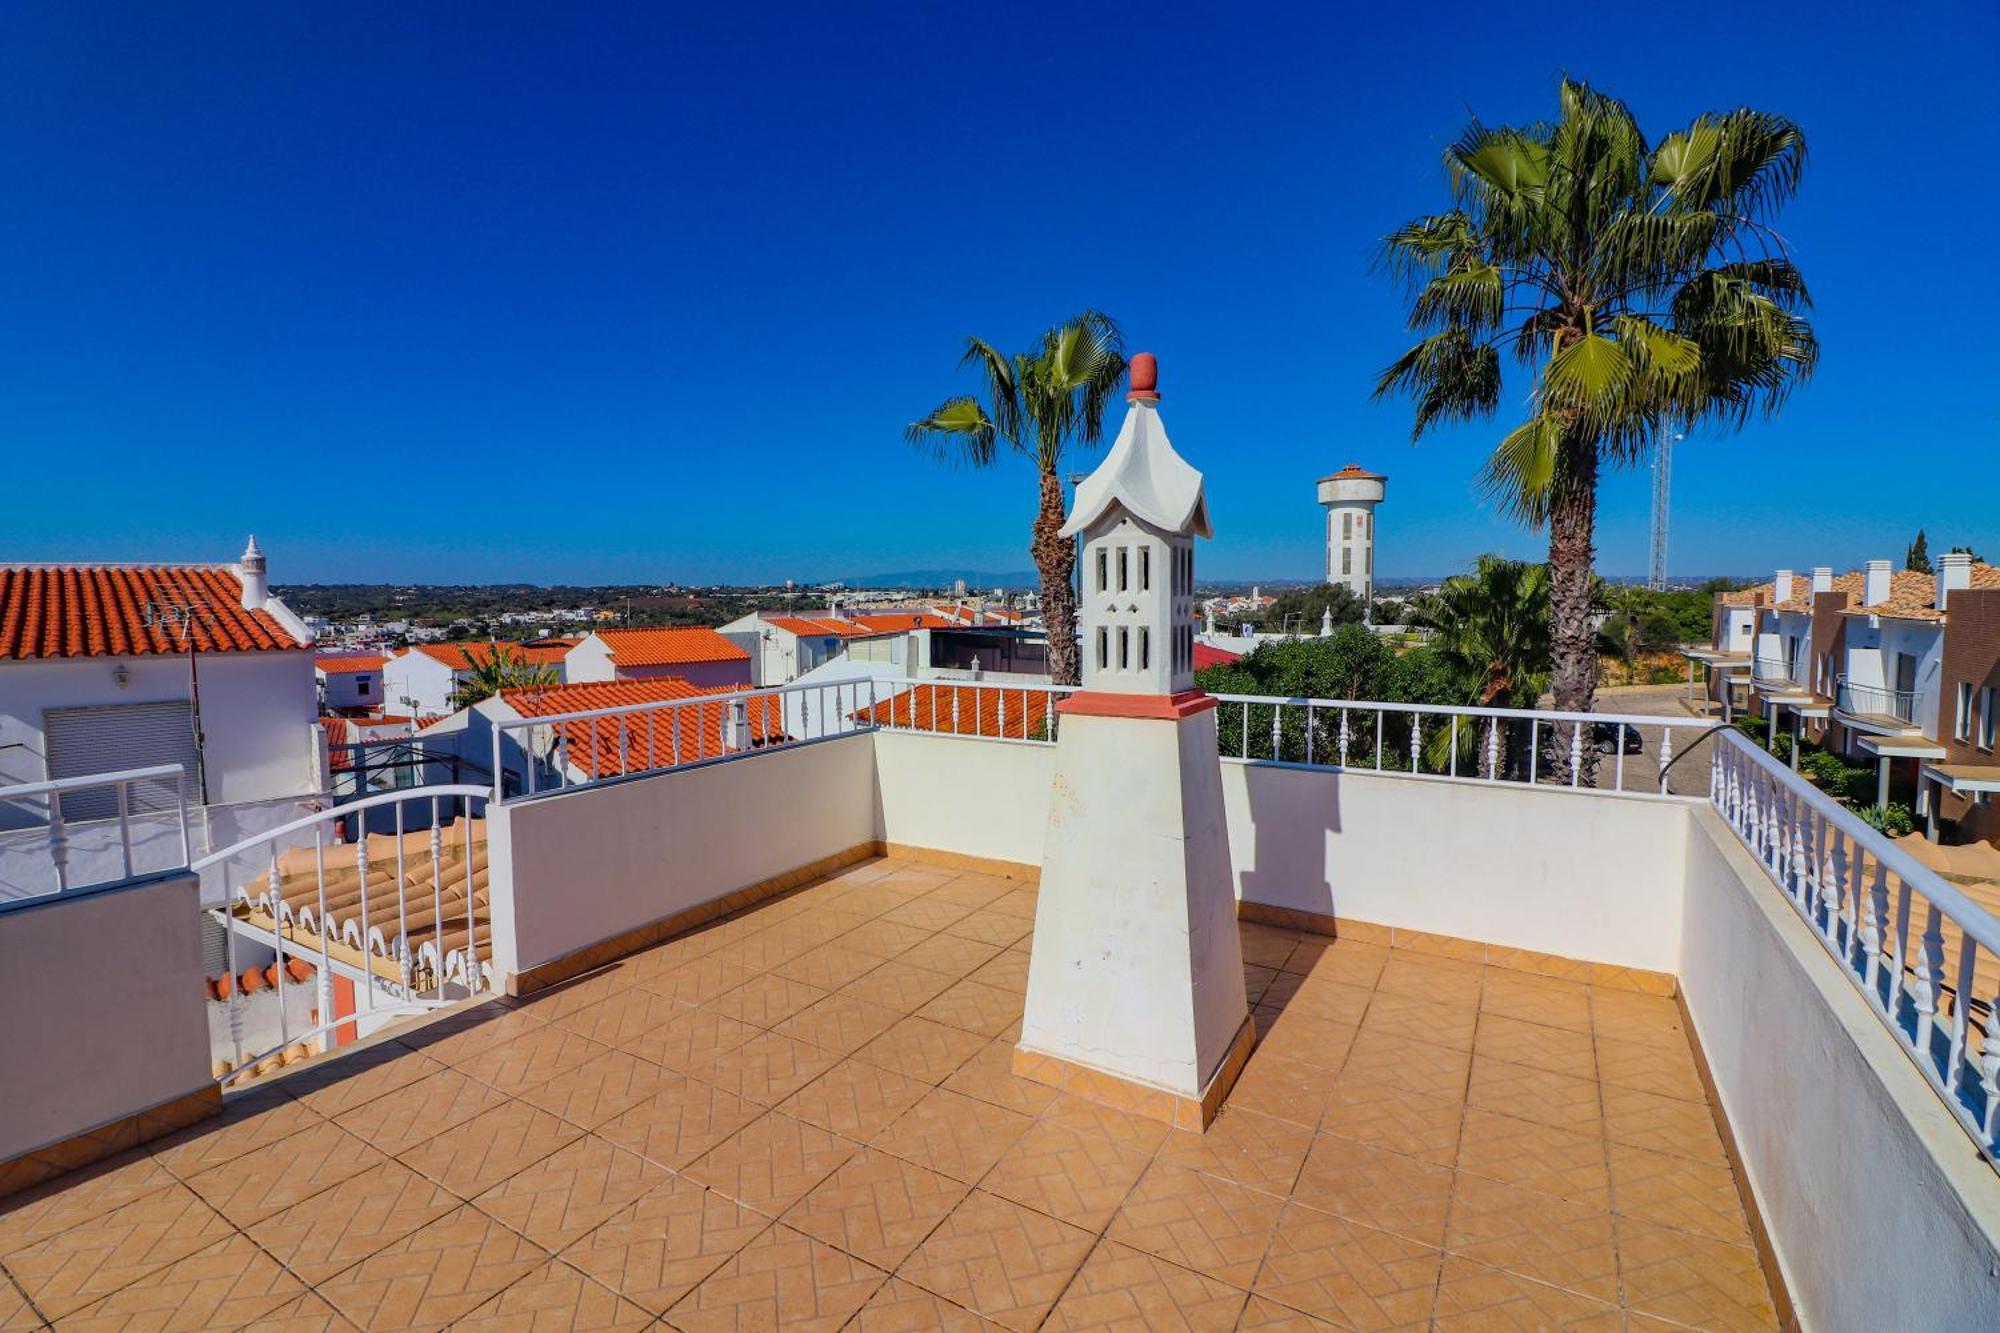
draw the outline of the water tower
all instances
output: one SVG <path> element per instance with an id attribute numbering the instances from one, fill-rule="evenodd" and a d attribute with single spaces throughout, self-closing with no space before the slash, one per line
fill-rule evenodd
<path id="1" fill-rule="evenodd" d="M 1318 500 L 1327 510 L 1325 582 L 1345 586 L 1366 605 L 1373 596 L 1374 509 L 1384 499 L 1386 477 L 1350 463 L 1341 470 L 1318 481 Z"/>

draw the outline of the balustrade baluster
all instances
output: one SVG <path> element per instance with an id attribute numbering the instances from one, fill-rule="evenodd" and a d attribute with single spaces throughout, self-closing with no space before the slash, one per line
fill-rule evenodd
<path id="1" fill-rule="evenodd" d="M 1942 998 L 1941 984 L 1944 962 L 1940 912 L 1934 904 L 1926 903 L 1924 933 L 1921 939 L 1914 979 L 1913 998 L 1916 1008 L 1915 1045 L 1928 1070 L 1935 1073 L 1937 1069 L 1932 1042 Z"/>
<path id="2" fill-rule="evenodd" d="M 1976 943 L 1961 931 L 1959 943 L 1959 963 L 1954 991 L 1951 998 L 1952 1018 L 1949 1036 L 1945 1078 L 1947 1088 L 1956 1097 L 1969 1071 L 1965 1058 L 1968 1039 L 1971 1004 L 1975 976 L 1974 967 L 1977 951 Z"/>
<path id="3" fill-rule="evenodd" d="M 1486 748 L 1487 761 L 1487 777 L 1489 781 L 1498 781 L 1500 773 L 1499 719 L 1497 715 L 1489 720 Z"/>
<path id="4" fill-rule="evenodd" d="M 1569 785 L 1573 788 L 1581 785 L 1583 747 L 1582 749 L 1581 721 L 1576 721 L 1573 725 L 1569 757 L 1570 779 Z"/>
<path id="5" fill-rule="evenodd" d="M 1418 772 L 1421 752 L 1420 731 L 1420 722 L 1421 714 L 1412 711 L 1410 718 L 1410 771 L 1414 773 Z"/>
<path id="6" fill-rule="evenodd" d="M 1889 927 L 1887 871 L 1878 860 L 1868 898 L 1862 930 L 1862 945 L 1865 962 L 1865 982 L 1871 1001 L 1879 1008 L 1883 1007 L 1879 984 L 1885 930 Z"/>

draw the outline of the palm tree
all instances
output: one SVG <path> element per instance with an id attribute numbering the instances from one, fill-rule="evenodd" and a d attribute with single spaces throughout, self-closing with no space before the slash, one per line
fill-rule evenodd
<path id="1" fill-rule="evenodd" d="M 1550 667 L 1549 577 L 1546 565 L 1486 555 L 1479 558 L 1473 571 L 1447 579 L 1436 593 L 1414 603 L 1415 622 L 1436 631 L 1430 645 L 1467 704 L 1491 707 L 1533 707 L 1548 682 Z"/>
<path id="2" fill-rule="evenodd" d="M 493 644 L 490 651 L 468 649 L 466 654 L 471 675 L 454 689 L 448 700 L 454 709 L 466 708 L 509 689 L 550 686 L 560 683 L 560 677 L 552 665 L 531 663 L 525 656 L 501 644 Z"/>
<path id="3" fill-rule="evenodd" d="M 1500 440 L 1485 468 L 1486 487 L 1505 509 L 1548 534 L 1554 696 L 1558 709 L 1589 711 L 1596 681 L 1591 606 L 1596 489 L 1600 468 L 1641 462 L 1669 422 L 1682 429 L 1707 421 L 1729 430 L 1776 411 L 1817 362 L 1806 287 L 1769 219 L 1798 188 L 1806 154 L 1802 132 L 1787 119 L 1747 108 L 1698 116 L 1687 128 L 1649 146 L 1626 105 L 1579 82 L 1563 80 L 1557 121 L 1518 129 L 1472 124 L 1444 154 L 1455 197 L 1451 210 L 1415 219 L 1386 238 L 1382 268 L 1409 291 L 1411 325 L 1423 339 L 1381 373 L 1375 395 L 1410 394 L 1415 404 L 1413 439 L 1440 423 L 1489 418 L 1502 403 L 1502 353 L 1508 351 L 1529 380 L 1525 418 Z"/>
<path id="4" fill-rule="evenodd" d="M 1107 406 L 1126 372 L 1122 335 L 1114 322 L 1099 311 L 1091 310 L 1047 330 L 1033 350 L 1008 358 L 983 339 L 969 336 L 959 365 L 976 367 L 984 381 L 985 401 L 967 394 L 948 398 L 904 431 L 908 443 L 940 459 L 984 467 L 998 459 L 1002 446 L 1031 460 L 1038 472 L 1040 498 L 1029 550 L 1039 575 L 1050 673 L 1055 684 L 1079 684 L 1075 597 L 1071 582 L 1076 560 L 1076 547 L 1059 533 L 1066 516 L 1060 467 L 1070 446 L 1093 447 L 1101 442 Z"/>

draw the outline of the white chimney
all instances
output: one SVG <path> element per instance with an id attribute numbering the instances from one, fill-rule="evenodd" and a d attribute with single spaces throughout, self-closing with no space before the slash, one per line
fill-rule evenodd
<path id="1" fill-rule="evenodd" d="M 1949 591 L 1970 588 L 1972 555 L 1961 551 L 1942 554 L 1936 558 L 1936 581 L 1935 608 L 1940 611 L 1946 611 Z"/>
<path id="2" fill-rule="evenodd" d="M 1329 637 L 1333 632 L 1333 624 L 1330 605 L 1323 610 L 1323 616 L 1319 632 L 1321 637 Z"/>
<path id="3" fill-rule="evenodd" d="M 1204 631 L 1206 635 L 1212 636 L 1216 633 L 1215 626 L 1215 617 L 1214 602 L 1210 601 L 1204 605 Z"/>
<path id="4" fill-rule="evenodd" d="M 1792 599 L 1794 578 L 1792 569 L 1780 569 L 1776 571 L 1774 582 L 1774 602 L 1778 604 L 1786 603 Z"/>
<path id="5" fill-rule="evenodd" d="M 237 566 L 241 590 L 241 603 L 244 609 L 254 611 L 262 609 L 269 596 L 266 558 L 252 533 Z"/>
<path id="6" fill-rule="evenodd" d="M 1811 589 L 1813 593 L 1827 592 L 1832 590 L 1833 573 L 1831 567 L 1813 567 L 1811 581 Z"/>
<path id="7" fill-rule="evenodd" d="M 1887 601 L 1891 591 L 1891 561 L 1883 560 L 1869 560 L 1864 567 L 1864 605 L 1873 606 Z"/>

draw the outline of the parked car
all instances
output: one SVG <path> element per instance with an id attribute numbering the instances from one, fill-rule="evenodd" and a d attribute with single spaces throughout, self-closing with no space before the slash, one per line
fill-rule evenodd
<path id="1" fill-rule="evenodd" d="M 1644 752 L 1644 742 L 1638 728 L 1630 724 L 1605 722 L 1593 723 L 1589 730 L 1591 742 L 1600 754 L 1614 754 L 1621 750 L 1626 754 L 1639 754 Z"/>

